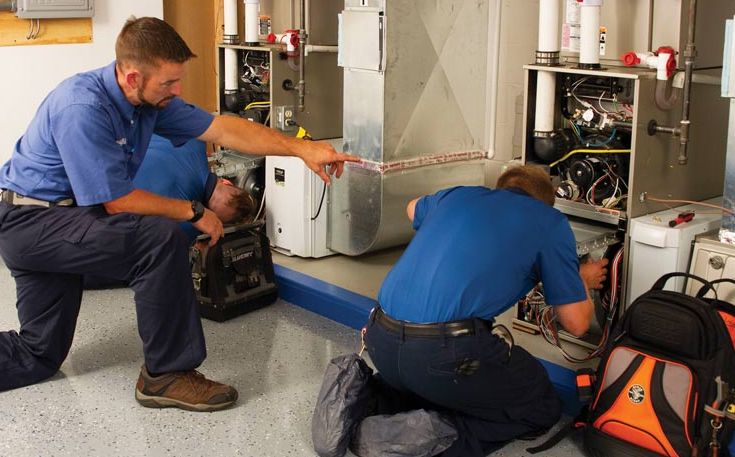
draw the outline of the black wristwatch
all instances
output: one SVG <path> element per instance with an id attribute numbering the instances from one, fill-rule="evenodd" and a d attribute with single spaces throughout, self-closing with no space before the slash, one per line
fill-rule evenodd
<path id="1" fill-rule="evenodd" d="M 191 201 L 191 206 L 193 213 L 193 217 L 188 220 L 188 222 L 195 223 L 203 217 L 205 212 L 205 208 L 203 204 L 197 200 L 193 200 L 195 201 Z"/>

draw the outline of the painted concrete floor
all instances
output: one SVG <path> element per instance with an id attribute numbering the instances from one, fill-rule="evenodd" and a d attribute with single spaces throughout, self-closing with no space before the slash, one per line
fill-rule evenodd
<path id="1" fill-rule="evenodd" d="M 224 323 L 204 321 L 209 357 L 200 370 L 211 378 L 234 385 L 240 391 L 240 400 L 234 408 L 216 413 L 193 413 L 171 409 L 157 410 L 140 407 L 132 396 L 142 360 L 141 344 L 137 334 L 132 293 L 125 289 L 86 292 L 71 353 L 58 374 L 45 383 L 0 394 L 0 456 L 28 457 L 85 456 L 249 456 L 257 457 L 313 456 L 310 426 L 312 412 L 325 367 L 332 357 L 356 350 L 359 339 L 356 331 L 282 301 L 266 308 Z M 17 329 L 14 283 L 6 268 L 0 265 L 0 330 Z M 578 442 L 565 440 L 545 456 L 572 456 L 581 454 Z M 492 454 L 498 456 L 522 456 L 530 443 L 520 441 Z"/>

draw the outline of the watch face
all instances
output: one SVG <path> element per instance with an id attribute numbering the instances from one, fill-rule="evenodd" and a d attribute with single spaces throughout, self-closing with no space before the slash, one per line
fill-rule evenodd
<path id="1" fill-rule="evenodd" d="M 201 202 L 197 201 L 192 201 L 192 206 L 193 216 L 190 220 L 191 222 L 195 222 L 197 221 L 203 216 L 205 209 L 204 205 Z"/>

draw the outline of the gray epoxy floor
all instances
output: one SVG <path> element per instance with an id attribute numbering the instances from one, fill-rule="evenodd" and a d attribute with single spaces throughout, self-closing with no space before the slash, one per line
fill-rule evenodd
<path id="1" fill-rule="evenodd" d="M 0 456 L 30 457 L 41 456 L 249 456 L 257 457 L 313 456 L 310 427 L 311 415 L 326 364 L 332 357 L 355 350 L 360 340 L 356 331 L 282 301 L 266 308 L 224 323 L 204 321 L 209 357 L 200 370 L 214 379 L 233 384 L 240 391 L 240 399 L 235 408 L 215 413 L 193 413 L 171 409 L 158 410 L 139 407 L 132 395 L 142 361 L 141 345 L 136 328 L 132 293 L 125 289 L 85 292 L 72 351 L 58 374 L 44 383 L 0 394 Z M 17 329 L 14 283 L 6 268 L 0 265 L 0 330 Z M 563 441 L 548 456 L 581 455 L 577 442 Z M 529 443 L 519 441 L 493 454 L 500 456 L 520 456 Z"/>

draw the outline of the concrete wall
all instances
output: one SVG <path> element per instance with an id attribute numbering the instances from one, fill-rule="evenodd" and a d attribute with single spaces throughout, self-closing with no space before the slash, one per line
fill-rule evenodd
<path id="1" fill-rule="evenodd" d="M 10 157 L 15 143 L 24 132 L 42 100 L 62 80 L 76 73 L 103 66 L 114 59 L 114 43 L 118 33 L 127 18 L 132 15 L 163 17 L 162 0 L 95 0 L 96 11 L 93 20 L 93 42 L 88 44 L 53 45 L 0 47 L 0 60 L 3 70 L 0 74 L 0 153 L 0 163 L 5 163 Z"/>

